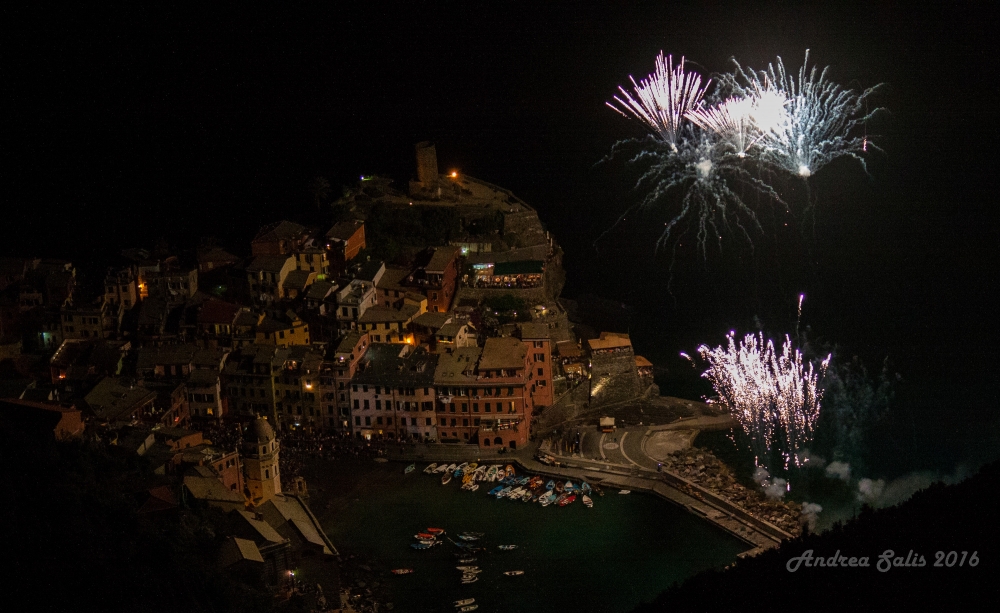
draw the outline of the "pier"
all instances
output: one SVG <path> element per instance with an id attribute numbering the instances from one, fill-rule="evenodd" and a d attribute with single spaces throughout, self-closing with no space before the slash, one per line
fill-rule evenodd
<path id="1" fill-rule="evenodd" d="M 657 463 L 643 453 L 641 443 L 651 431 L 642 427 L 633 437 L 640 442 L 638 463 L 623 453 L 627 463 L 618 458 L 601 461 L 556 454 L 543 448 L 541 452 L 554 458 L 558 465 L 545 464 L 535 459 L 540 447 L 537 443 L 519 451 L 508 453 L 489 453 L 468 445 L 440 444 L 408 444 L 392 450 L 388 457 L 393 460 L 408 462 L 475 462 L 491 464 L 512 464 L 525 472 L 565 480 L 586 481 L 607 490 L 605 495 L 618 495 L 617 491 L 623 489 L 651 494 L 678 506 L 726 531 L 748 545 L 748 549 L 742 556 L 753 555 L 776 546 L 793 535 L 751 514 L 738 505 L 674 473 L 647 467 L 650 461 L 654 467 Z M 624 443 L 628 431 L 623 431 L 618 438 Z"/>

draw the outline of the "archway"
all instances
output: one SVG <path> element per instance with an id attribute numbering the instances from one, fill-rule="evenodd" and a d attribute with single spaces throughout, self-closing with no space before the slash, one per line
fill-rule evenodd
<path id="1" fill-rule="evenodd" d="M 516 449 L 516 442 L 515 440 L 511 440 L 509 443 L 509 447 L 513 450 Z"/>

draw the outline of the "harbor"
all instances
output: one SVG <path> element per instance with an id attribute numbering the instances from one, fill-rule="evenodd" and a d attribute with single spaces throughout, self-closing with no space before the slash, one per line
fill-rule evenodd
<path id="1" fill-rule="evenodd" d="M 595 497 L 592 509 L 578 501 L 563 507 L 492 498 L 483 486 L 477 492 L 462 491 L 460 478 L 442 486 L 440 474 L 423 474 L 428 463 L 420 463 L 407 475 L 405 463 L 360 461 L 349 466 L 340 460 L 314 464 L 306 474 L 315 508 L 327 532 L 343 554 L 363 557 L 364 571 L 342 577 L 353 596 L 373 593 L 397 611 L 452 610 L 451 602 L 471 598 L 484 610 L 551 611 L 571 605 L 581 610 L 625 611 L 656 596 L 662 589 L 701 570 L 726 566 L 748 547 L 745 542 L 656 497 L 641 494 L 619 495 L 605 487 L 603 497 Z M 473 552 L 474 562 L 461 563 L 456 555 L 465 551 L 447 540 L 460 542 L 459 533 L 481 532 L 483 551 Z M 429 527 L 446 530 L 442 545 L 419 550 L 411 547 Z M 478 581 L 463 585 L 459 565 L 477 566 Z M 411 573 L 393 574 L 400 569 L 412 569 Z M 499 545 L 517 545 L 504 551 Z M 510 571 L 524 571 L 519 575 L 506 575 Z"/>

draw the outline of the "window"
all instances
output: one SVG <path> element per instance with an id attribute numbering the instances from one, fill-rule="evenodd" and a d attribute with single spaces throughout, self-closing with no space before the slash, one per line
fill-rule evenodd
<path id="1" fill-rule="evenodd" d="M 478 413 L 479 411 L 478 403 L 473 403 L 473 411 L 474 413 Z M 488 408 L 489 404 L 487 402 L 485 406 L 487 406 Z"/>
<path id="2" fill-rule="evenodd" d="M 376 400 L 375 403 L 375 409 L 377 410 L 381 410 L 382 408 L 382 401 L 380 400 Z"/>
<path id="3" fill-rule="evenodd" d="M 424 387 L 423 390 L 423 394 L 425 395 L 429 395 L 430 392 L 428 387 Z"/>
<path id="4" fill-rule="evenodd" d="M 387 417 L 387 423 L 388 425 L 392 425 L 393 423 L 393 418 L 391 417 Z"/>
<path id="5" fill-rule="evenodd" d="M 473 422 L 474 426 L 479 426 L 481 422 L 480 418 L 475 418 Z"/>
<path id="6" fill-rule="evenodd" d="M 364 409 L 366 410 L 370 409 L 369 399 L 364 399 L 363 404 Z"/>
<path id="7" fill-rule="evenodd" d="M 464 418 L 463 421 L 463 426 L 467 426 L 469 425 L 469 421 L 468 418 Z"/>
<path id="8" fill-rule="evenodd" d="M 279 338 L 284 339 L 285 335 L 284 336 L 284 331 L 279 331 Z"/>
<path id="9" fill-rule="evenodd" d="M 543 368 L 538 368 L 537 371 L 538 376 L 542 376 L 544 375 L 544 371 Z"/>
<path id="10" fill-rule="evenodd" d="M 354 399 L 353 404 L 354 402 L 354 408 L 356 409 L 360 409 L 360 402 L 358 399 Z"/>
<path id="11" fill-rule="evenodd" d="M 377 425 L 383 425 L 383 418 L 380 416 L 376 418 L 376 421 Z"/>
<path id="12" fill-rule="evenodd" d="M 381 386 L 375 386 L 375 394 L 377 395 L 381 394 Z"/>
<path id="13" fill-rule="evenodd" d="M 371 425 L 371 417 L 369 416 L 367 416 L 363 419 L 365 419 L 365 425 Z"/>
<path id="14" fill-rule="evenodd" d="M 452 418 L 451 421 L 451 426 L 456 426 L 457 422 L 458 421 L 454 418 Z"/>
<path id="15" fill-rule="evenodd" d="M 509 396 L 513 396 L 514 394 L 514 387 L 508 387 L 507 390 L 507 395 Z"/>
<path id="16" fill-rule="evenodd" d="M 430 426 L 432 425 L 432 419 L 428 417 L 429 418 L 425 418 L 425 425 Z"/>
<path id="17" fill-rule="evenodd" d="M 353 384 L 352 387 L 352 391 L 357 392 L 358 390 L 358 386 L 357 384 Z"/>
<path id="18" fill-rule="evenodd" d="M 491 412 L 491 410 L 490 403 L 486 403 L 484 408 L 485 412 Z"/>
<path id="19" fill-rule="evenodd" d="M 463 403 L 462 408 L 462 412 L 468 412 L 467 405 L 466 403 Z M 478 412 L 478 403 L 473 403 L 473 410 L 474 412 Z"/>

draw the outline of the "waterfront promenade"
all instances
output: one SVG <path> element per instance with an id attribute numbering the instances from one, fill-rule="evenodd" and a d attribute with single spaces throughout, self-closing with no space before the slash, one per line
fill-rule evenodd
<path id="1" fill-rule="evenodd" d="M 658 470 L 657 456 L 670 447 L 651 443 L 672 432 L 685 432 L 682 436 L 694 440 L 689 430 L 696 420 L 684 420 L 690 423 L 659 426 L 641 426 L 621 429 L 612 434 L 598 432 L 593 428 L 580 427 L 579 453 L 570 453 L 560 449 L 553 449 L 550 441 L 534 442 L 522 449 L 505 453 L 485 452 L 476 446 L 457 444 L 413 444 L 389 445 L 386 458 L 406 462 L 451 462 L 511 463 L 528 472 L 568 480 L 585 480 L 604 489 L 606 495 L 616 495 L 620 489 L 650 493 L 682 507 L 739 538 L 749 546 L 746 556 L 776 546 L 793 535 L 751 514 L 738 505 L 672 472 Z M 707 422 L 701 426 L 717 427 L 724 422 L 718 418 L 697 418 Z M 537 460 L 540 454 L 550 455 L 555 461 L 555 466 Z"/>

